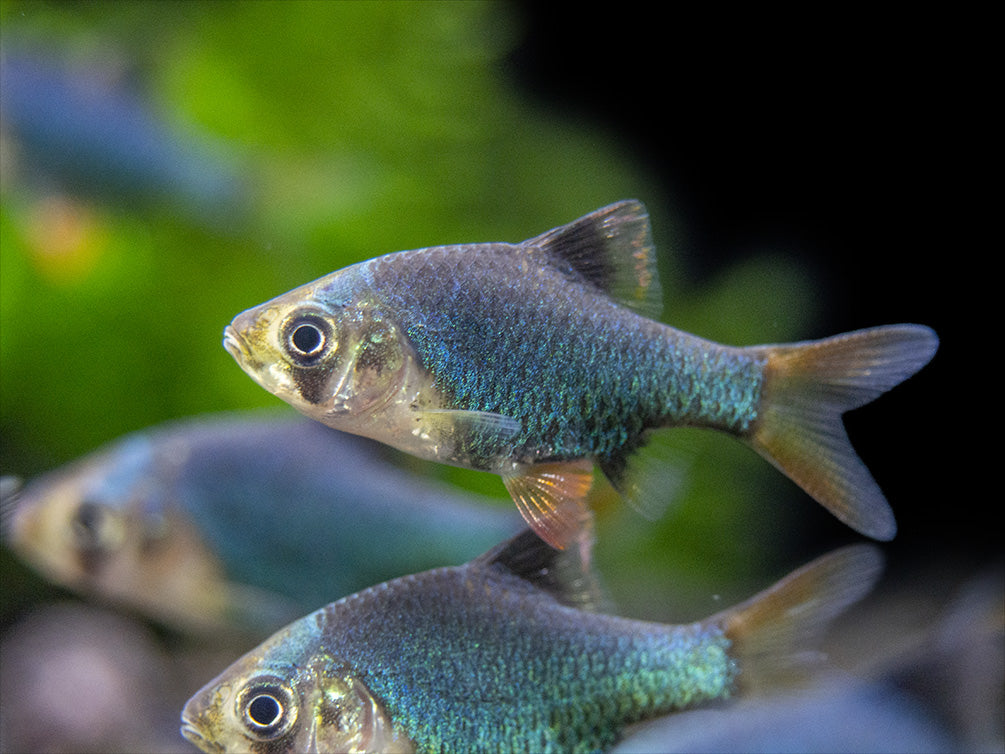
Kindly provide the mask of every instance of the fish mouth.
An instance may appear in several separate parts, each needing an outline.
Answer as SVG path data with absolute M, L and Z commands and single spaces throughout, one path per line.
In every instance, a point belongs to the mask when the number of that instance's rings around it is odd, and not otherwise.
M 249 355 L 249 351 L 244 341 L 234 328 L 230 325 L 224 328 L 223 346 L 238 363 L 244 363 Z
M 252 350 L 247 341 L 233 325 L 229 325 L 224 329 L 223 346 L 235 360 L 241 369 L 257 383 L 270 392 L 276 393 L 283 388 L 284 384 L 276 369 L 265 368 L 260 358 L 254 355 Z
M 201 750 L 210 754 L 221 754 L 224 750 L 222 746 L 217 743 L 206 738 L 195 725 L 183 717 L 180 729 L 181 735 L 192 743 Z

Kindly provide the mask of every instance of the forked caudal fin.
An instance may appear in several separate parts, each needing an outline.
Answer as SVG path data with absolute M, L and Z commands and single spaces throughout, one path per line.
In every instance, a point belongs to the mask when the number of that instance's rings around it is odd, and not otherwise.
M 873 589 L 883 570 L 883 557 L 875 545 L 858 544 L 842 548 L 821 557 L 793 572 L 771 587 L 739 605 L 710 618 L 707 622 L 718 623 L 732 643 L 732 653 L 739 663 L 738 690 L 745 693 L 760 691 L 806 680 L 809 674 L 818 669 L 824 656 L 819 650 L 824 634 L 834 620 Z
M 766 354 L 765 376 L 760 415 L 747 439 L 755 449 L 844 522 L 861 533 L 879 540 L 891 540 L 897 531 L 894 516 L 882 492 L 850 444 L 841 417 L 844 412 L 862 406 L 914 374 L 933 357 L 939 342 L 933 330 L 919 325 L 896 325 L 856 331 L 821 340 L 788 345 L 759 346 L 751 350 Z

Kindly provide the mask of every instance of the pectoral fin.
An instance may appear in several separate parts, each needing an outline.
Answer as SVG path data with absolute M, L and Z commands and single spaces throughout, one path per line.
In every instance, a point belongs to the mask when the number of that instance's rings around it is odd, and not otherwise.
M 590 535 L 590 513 L 587 503 L 587 498 L 593 479 L 592 462 L 584 460 L 569 462 L 542 463 L 520 468 L 511 473 L 503 474 L 503 481 L 526 522 L 543 540 L 556 549 L 563 549 L 573 542 L 583 543 Z
M 440 449 L 437 453 L 437 460 L 468 465 L 475 459 L 487 459 L 510 456 L 512 452 L 511 442 L 521 429 L 521 423 L 515 418 L 490 412 L 450 409 L 425 409 L 415 412 L 422 425 L 420 432 Z
M 421 412 L 424 416 L 432 420 L 448 421 L 461 431 L 497 434 L 508 438 L 520 431 L 521 426 L 519 421 L 511 417 L 492 412 L 451 409 L 427 409 Z

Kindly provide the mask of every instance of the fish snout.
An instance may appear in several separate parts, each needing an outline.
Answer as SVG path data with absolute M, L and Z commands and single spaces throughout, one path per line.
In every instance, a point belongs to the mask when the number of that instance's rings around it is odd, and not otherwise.
M 226 350 L 234 359 L 240 363 L 244 362 L 248 355 L 248 350 L 246 345 L 241 337 L 231 324 L 224 328 L 223 345 Z
M 237 315 L 224 329 L 223 338 L 223 346 L 241 366 L 246 369 L 250 366 L 257 368 L 261 366 L 262 359 L 270 347 L 264 344 L 268 341 L 267 335 L 281 313 L 278 307 L 269 305 L 246 310 Z

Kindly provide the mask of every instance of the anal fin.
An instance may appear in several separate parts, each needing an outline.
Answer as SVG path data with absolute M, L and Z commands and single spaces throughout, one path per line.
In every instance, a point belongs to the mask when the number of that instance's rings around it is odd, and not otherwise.
M 412 432 L 428 446 L 433 448 L 432 458 L 439 461 L 470 467 L 472 460 L 500 457 L 509 457 L 512 453 L 512 439 L 520 432 L 521 424 L 516 418 L 490 412 L 454 409 L 424 409 L 413 412 L 420 425 Z
M 598 465 L 623 500 L 649 520 L 656 520 L 663 516 L 667 509 L 679 500 L 686 485 L 688 473 L 694 462 L 693 453 L 684 446 L 674 444 L 671 434 L 667 432 L 648 433 L 643 444 L 628 455 L 598 458 Z

